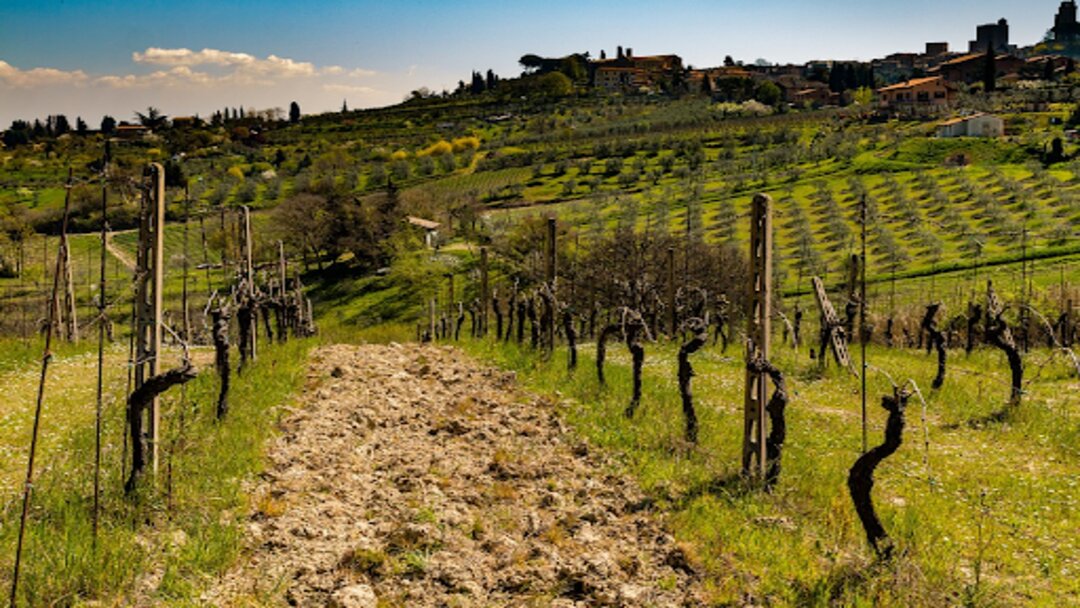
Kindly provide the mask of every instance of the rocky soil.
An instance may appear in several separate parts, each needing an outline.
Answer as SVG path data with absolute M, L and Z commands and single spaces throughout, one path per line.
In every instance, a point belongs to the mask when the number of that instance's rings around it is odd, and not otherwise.
M 270 448 L 267 471 L 253 490 L 252 517 L 246 529 L 250 548 L 241 565 L 203 598 L 212 605 L 386 606 L 700 606 L 700 581 L 688 552 L 675 542 L 638 488 L 617 470 L 615 464 L 573 437 L 561 423 L 553 404 L 518 390 L 513 374 L 485 368 L 449 347 L 391 346 L 329 346 L 314 353 L 307 389 L 298 408 L 284 421 L 281 435 Z

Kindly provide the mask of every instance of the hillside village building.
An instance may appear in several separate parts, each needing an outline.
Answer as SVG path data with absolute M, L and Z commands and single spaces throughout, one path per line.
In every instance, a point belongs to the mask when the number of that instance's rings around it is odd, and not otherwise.
M 882 107 L 892 110 L 904 110 L 945 108 L 954 101 L 955 91 L 941 76 L 916 79 L 883 88 L 878 90 L 879 100 Z
M 985 77 L 987 57 L 985 53 L 972 53 L 952 59 L 941 64 L 933 70 L 947 81 L 953 83 L 961 82 L 967 84 L 983 81 Z M 1003 78 L 1018 74 L 1026 65 L 1025 60 L 1006 54 L 1000 54 L 995 57 L 995 69 L 997 78 Z
M 617 50 L 617 57 L 609 60 L 602 51 L 600 60 L 591 61 L 589 65 L 593 73 L 593 83 L 595 87 L 614 92 L 628 92 L 644 90 L 656 90 L 664 81 L 671 82 L 683 73 L 683 65 L 681 57 L 671 54 L 666 55 L 634 56 L 632 48 L 627 48 L 624 52 L 621 46 Z
M 1004 120 L 996 116 L 983 113 L 977 113 L 972 115 L 951 119 L 938 124 L 937 129 L 937 137 L 942 138 L 971 137 L 995 138 L 1004 136 Z

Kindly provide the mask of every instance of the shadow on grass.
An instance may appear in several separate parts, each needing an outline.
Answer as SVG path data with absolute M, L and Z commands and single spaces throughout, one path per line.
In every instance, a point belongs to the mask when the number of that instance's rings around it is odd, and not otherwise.
M 691 486 L 684 492 L 661 497 L 675 508 L 681 510 L 686 508 L 696 500 L 706 496 L 710 496 L 729 501 L 737 500 L 758 492 L 760 488 L 740 472 L 735 472 L 699 482 Z

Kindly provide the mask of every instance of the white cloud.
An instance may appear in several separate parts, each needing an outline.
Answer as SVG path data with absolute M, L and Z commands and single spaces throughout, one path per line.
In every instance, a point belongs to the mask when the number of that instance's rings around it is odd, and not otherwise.
M 105 76 L 96 79 L 96 83 L 110 87 L 119 88 L 152 87 L 200 86 L 206 86 L 221 82 L 222 78 L 216 78 L 206 73 L 193 70 L 186 66 L 178 66 L 166 71 L 156 71 L 145 75 Z
M 205 48 L 200 51 L 195 51 L 185 48 L 168 49 L 155 47 L 151 47 L 142 52 L 134 52 L 132 56 L 133 62 L 157 65 L 186 66 L 207 65 L 246 65 L 254 63 L 259 60 L 250 54 L 224 51 Z
M 271 54 L 264 58 L 259 58 L 248 53 L 227 51 L 207 48 L 197 51 L 185 48 L 167 48 L 151 47 L 141 52 L 134 52 L 131 57 L 135 63 L 168 66 L 213 66 L 221 68 L 232 68 L 234 75 L 241 81 L 256 77 L 273 77 L 284 78 L 307 77 L 320 75 L 331 76 L 338 76 L 346 73 L 346 68 L 336 65 L 332 65 L 319 68 L 310 62 L 300 61 Z M 348 72 L 350 76 L 365 76 L 374 75 L 372 71 L 358 68 Z
M 328 64 L 324 65 L 273 54 L 263 56 L 225 50 L 151 47 L 131 54 L 131 63 L 108 72 L 88 73 L 82 70 L 64 70 L 47 67 L 16 67 L 0 59 L 0 125 L 14 119 L 58 113 L 84 117 L 105 114 L 121 117 L 131 108 L 159 107 L 168 115 L 192 114 L 231 104 L 242 104 L 246 107 L 287 107 L 288 102 L 296 100 L 307 113 L 340 108 L 342 96 L 348 98 L 350 107 L 368 107 L 398 102 L 402 91 L 416 88 L 419 84 L 402 72 L 378 72 L 353 65 Z
M 167 68 L 147 73 L 109 74 L 92 78 L 80 70 L 66 71 L 49 68 L 37 68 L 22 70 L 0 60 L 0 83 L 12 87 L 29 88 L 54 85 L 87 84 L 115 88 L 137 88 L 191 86 L 208 87 L 227 85 L 258 86 L 270 86 L 285 80 L 304 78 L 329 78 L 328 85 L 334 85 L 338 77 L 369 77 L 375 75 L 374 71 L 361 68 L 350 69 L 337 65 L 319 67 L 312 63 L 271 54 L 262 59 L 247 53 L 205 48 L 198 51 L 186 48 L 171 48 L 149 47 L 143 51 L 132 53 L 132 60 L 137 64 L 160 66 Z
M 327 92 L 338 93 L 369 94 L 378 93 L 377 89 L 371 87 L 341 84 L 335 84 L 327 84 L 323 85 L 322 89 Z
M 82 70 L 67 71 L 51 68 L 35 68 L 28 70 L 21 70 L 0 59 L 0 82 L 11 87 L 29 88 L 33 87 L 74 84 L 81 84 L 87 81 L 87 76 Z

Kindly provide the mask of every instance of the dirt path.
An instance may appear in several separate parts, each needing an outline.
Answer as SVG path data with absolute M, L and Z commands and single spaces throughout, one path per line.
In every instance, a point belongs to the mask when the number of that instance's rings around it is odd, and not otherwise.
M 246 529 L 250 550 L 243 563 L 202 599 L 213 605 L 388 606 L 699 606 L 700 582 L 683 549 L 672 539 L 635 485 L 614 472 L 616 466 L 566 434 L 552 404 L 518 391 L 512 374 L 483 368 L 449 348 L 392 345 L 324 347 L 314 354 L 302 406 L 283 423 L 283 434 L 270 448 L 268 470 L 253 491 L 253 515 Z
M 108 252 L 116 258 L 130 271 L 134 271 L 136 266 L 135 260 L 134 260 L 125 252 L 113 243 L 113 239 L 114 233 L 110 231 L 106 233 L 106 248 Z

